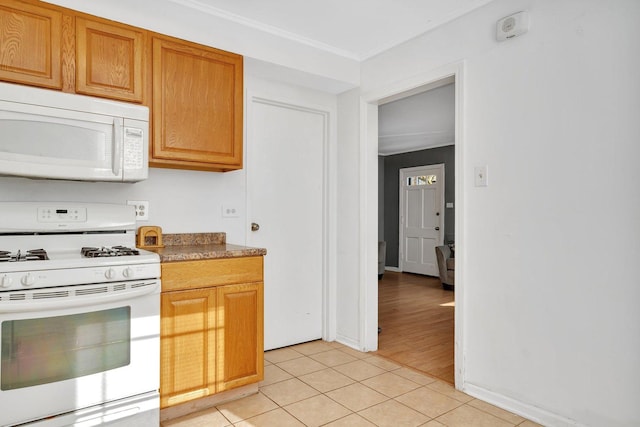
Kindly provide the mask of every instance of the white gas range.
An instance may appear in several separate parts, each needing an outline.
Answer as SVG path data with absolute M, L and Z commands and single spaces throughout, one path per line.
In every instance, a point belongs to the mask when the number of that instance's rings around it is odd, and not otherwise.
M 0 202 L 0 340 L 2 344 L 0 356 L 0 425 L 60 426 L 71 425 L 157 426 L 159 422 L 159 350 L 160 262 L 157 254 L 135 248 L 135 212 L 132 206 L 104 204 L 37 202 Z

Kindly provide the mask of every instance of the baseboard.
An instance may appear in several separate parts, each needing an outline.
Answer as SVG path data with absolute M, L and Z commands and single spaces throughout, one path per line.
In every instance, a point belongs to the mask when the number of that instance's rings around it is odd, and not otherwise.
M 548 427 L 586 427 L 578 422 L 535 406 L 501 395 L 486 389 L 467 382 L 463 386 L 462 391 L 469 395 L 535 422 Z
M 351 338 L 338 334 L 337 334 L 336 338 L 336 342 L 337 342 L 358 351 L 362 352 L 363 350 L 360 348 L 359 343 Z
M 196 412 L 219 405 L 223 403 L 235 400 L 254 394 L 258 393 L 258 383 L 254 383 L 234 389 L 222 392 L 209 396 L 162 409 L 160 412 L 160 422 L 176 418 Z
M 387 266 L 385 266 L 385 271 L 400 272 L 402 272 L 399 267 Z

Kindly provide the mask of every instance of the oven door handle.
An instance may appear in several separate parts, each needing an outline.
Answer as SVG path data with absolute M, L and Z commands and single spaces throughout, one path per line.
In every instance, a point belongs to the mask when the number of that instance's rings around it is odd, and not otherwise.
M 120 301 L 125 301 L 130 302 L 134 299 L 149 295 L 155 294 L 159 295 L 161 288 L 160 281 L 156 281 L 149 283 L 140 283 L 135 287 L 120 291 L 108 291 L 104 293 L 100 293 L 81 295 L 77 295 L 84 290 L 80 289 L 69 290 L 65 288 L 34 290 L 29 292 L 33 295 L 36 294 L 49 294 L 53 296 L 42 298 L 44 297 L 30 298 L 23 300 L 13 300 L 0 302 L 0 312 L 5 313 L 33 312 L 35 311 L 65 309 L 75 307 L 88 307 L 113 303 Z M 93 288 L 99 288 L 102 286 L 98 285 Z

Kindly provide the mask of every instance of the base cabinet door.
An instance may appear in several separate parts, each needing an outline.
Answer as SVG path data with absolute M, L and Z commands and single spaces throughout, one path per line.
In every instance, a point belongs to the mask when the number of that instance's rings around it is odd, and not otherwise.
M 166 292 L 161 295 L 161 378 L 160 382 L 161 408 L 167 407 L 216 393 L 216 325 L 217 293 L 215 288 Z
M 161 375 L 160 386 L 161 408 L 165 408 L 258 382 L 264 379 L 264 311 L 263 260 L 261 256 L 198 260 L 163 263 L 161 269 L 163 291 L 161 295 Z
M 63 18 L 61 12 L 46 8 L 11 0 L 5 0 L 0 5 L 0 80 L 57 89 L 62 89 L 61 57 L 62 53 L 62 32 Z
M 263 379 L 264 356 L 263 343 L 263 288 L 262 283 L 243 284 L 222 286 L 218 288 L 217 344 L 218 348 L 218 392 L 248 384 L 257 382 Z

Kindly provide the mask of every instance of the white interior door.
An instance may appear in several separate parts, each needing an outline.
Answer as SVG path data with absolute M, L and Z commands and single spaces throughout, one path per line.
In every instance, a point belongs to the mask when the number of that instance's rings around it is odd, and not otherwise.
M 402 271 L 434 276 L 438 276 L 438 268 L 435 253 L 435 246 L 441 245 L 443 241 L 444 225 L 444 164 L 429 166 L 400 169 L 400 257 L 401 263 L 400 267 Z
M 247 222 L 258 224 L 259 230 L 248 231 L 247 244 L 254 247 L 267 248 L 264 267 L 265 281 L 265 350 L 322 338 L 323 256 L 323 229 L 324 153 L 327 135 L 328 113 L 303 107 L 250 96 L 249 103 L 247 154 Z

